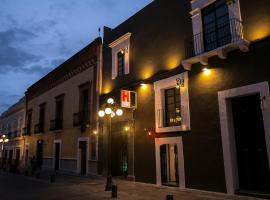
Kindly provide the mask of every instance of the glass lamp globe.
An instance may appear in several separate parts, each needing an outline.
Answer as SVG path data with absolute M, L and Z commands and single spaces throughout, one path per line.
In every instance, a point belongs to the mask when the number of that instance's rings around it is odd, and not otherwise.
M 121 109 L 117 109 L 116 112 L 117 117 L 118 116 L 122 116 L 123 114 L 123 110 Z
M 112 109 L 110 108 L 106 108 L 105 111 L 106 114 L 109 115 L 112 113 Z
M 98 113 L 99 117 L 104 117 L 105 116 L 105 112 L 102 110 L 101 109 Z
M 109 98 L 107 101 L 108 104 L 114 104 L 114 99 L 113 98 Z

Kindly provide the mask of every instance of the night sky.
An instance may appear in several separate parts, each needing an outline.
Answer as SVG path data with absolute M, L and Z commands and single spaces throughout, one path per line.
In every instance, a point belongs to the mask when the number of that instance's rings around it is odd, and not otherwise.
M 98 36 L 98 28 L 104 26 L 115 27 L 142 8 L 151 2 L 151 0 L 53 0 L 0 0 L 0 96 L 0 113 L 16 102 L 21 98 L 28 87 L 38 80 L 89 43 Z

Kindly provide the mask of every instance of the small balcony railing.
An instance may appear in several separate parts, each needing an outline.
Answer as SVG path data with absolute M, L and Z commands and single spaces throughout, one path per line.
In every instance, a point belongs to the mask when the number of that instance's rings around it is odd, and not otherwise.
M 183 117 L 182 118 L 183 111 L 182 111 L 184 107 L 182 106 L 178 108 L 175 108 L 175 110 L 168 111 L 165 109 L 158 109 L 157 112 L 158 128 L 162 128 L 171 127 L 180 126 L 182 125 Z
M 84 111 L 77 113 L 73 114 L 73 126 L 76 127 L 74 126 L 79 126 L 86 125 L 90 123 L 89 120 L 90 122 L 89 115 L 89 111 Z
M 53 119 L 55 120 L 51 120 L 50 123 L 50 130 L 52 131 L 57 130 L 61 130 L 63 127 L 63 122 L 62 124 L 63 120 L 61 119 Z
M 36 124 L 34 128 L 34 133 L 36 134 L 40 133 L 44 133 L 44 124 Z
M 232 43 L 236 42 L 243 38 L 243 31 L 242 22 L 239 20 L 234 18 L 229 20 L 206 32 L 202 32 L 195 35 L 194 35 L 192 39 L 187 39 L 185 42 L 185 55 L 186 59 L 192 57 L 197 56 L 215 49 L 226 45 Z
M 27 127 L 26 127 L 22 129 L 22 135 L 24 136 L 31 135 L 31 132 L 29 128 Z

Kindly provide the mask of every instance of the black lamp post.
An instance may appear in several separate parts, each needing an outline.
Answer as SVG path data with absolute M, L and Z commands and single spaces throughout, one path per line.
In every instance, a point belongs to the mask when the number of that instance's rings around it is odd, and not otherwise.
M 114 99 L 110 98 L 107 101 L 107 103 L 103 105 L 101 110 L 99 110 L 98 115 L 100 118 L 104 118 L 105 117 L 107 122 L 108 132 L 107 130 L 108 144 L 107 154 L 108 156 L 107 175 L 107 179 L 106 184 L 105 191 L 110 191 L 112 188 L 112 184 L 111 165 L 111 120 L 116 116 L 122 116 L 123 114 L 123 110 L 116 105 Z

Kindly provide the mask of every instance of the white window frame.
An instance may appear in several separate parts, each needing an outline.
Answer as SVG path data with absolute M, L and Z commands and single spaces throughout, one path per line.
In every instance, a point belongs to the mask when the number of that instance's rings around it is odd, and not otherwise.
M 109 44 L 109 46 L 112 50 L 112 79 L 115 79 L 118 75 L 118 63 L 117 54 L 122 50 L 123 50 L 125 55 L 124 58 L 125 61 L 124 66 L 124 74 L 129 74 L 129 69 L 130 51 L 130 41 L 131 33 L 129 32 L 119 38 L 113 42 Z
M 156 131 L 157 133 L 168 132 L 185 131 L 189 131 L 190 129 L 190 119 L 189 104 L 188 83 L 188 72 L 183 72 L 183 73 L 158 81 L 154 83 L 155 97 L 155 117 Z M 159 124 L 160 121 L 163 122 L 163 118 L 159 115 L 159 110 L 165 109 L 165 101 L 164 90 L 177 87 L 176 86 L 177 82 L 178 79 L 183 80 L 184 80 L 184 85 L 180 86 L 180 90 L 181 106 L 183 106 L 181 110 L 182 124 L 181 126 L 164 127 L 164 124 Z

